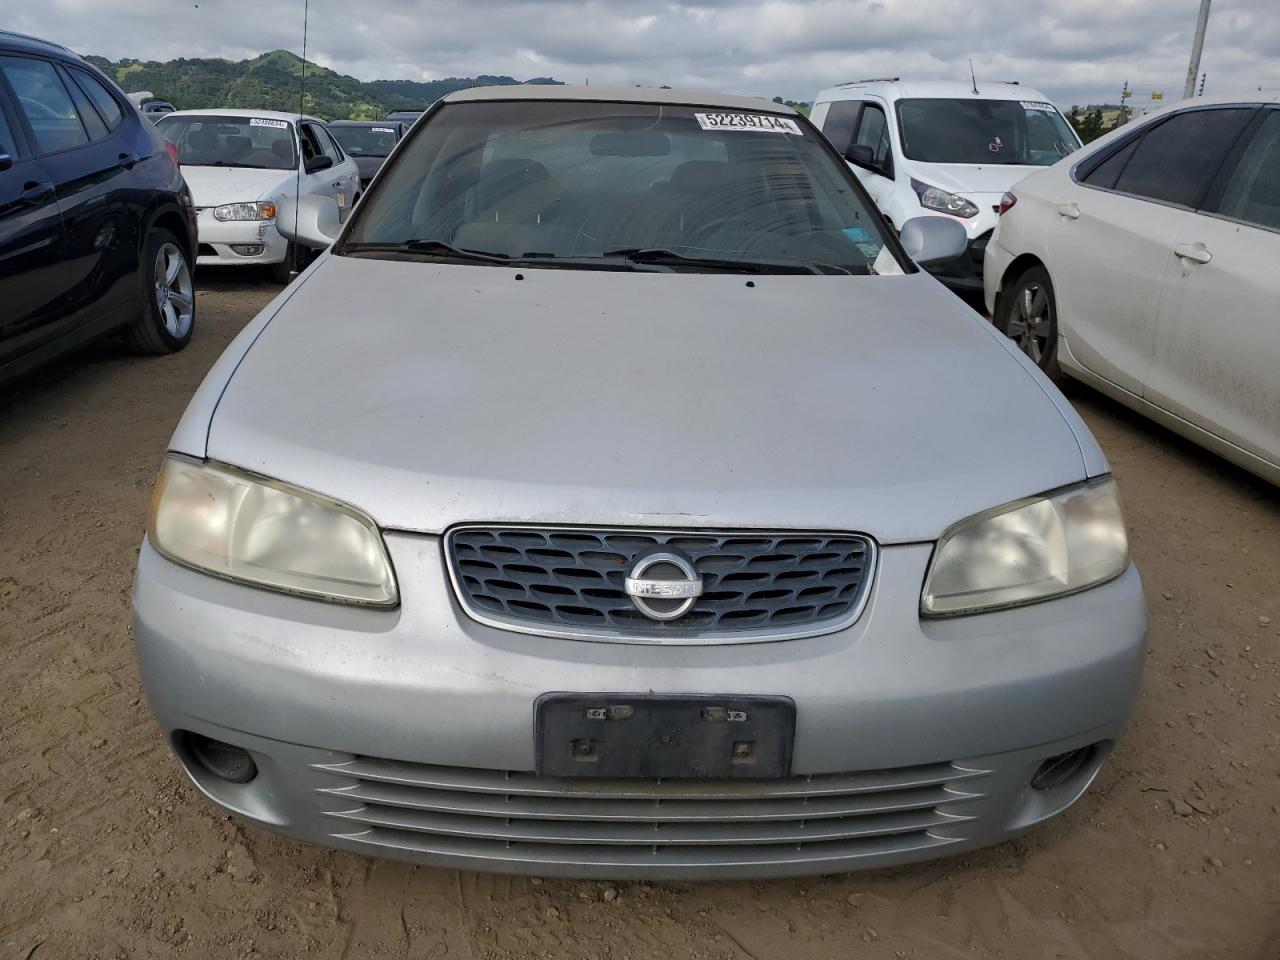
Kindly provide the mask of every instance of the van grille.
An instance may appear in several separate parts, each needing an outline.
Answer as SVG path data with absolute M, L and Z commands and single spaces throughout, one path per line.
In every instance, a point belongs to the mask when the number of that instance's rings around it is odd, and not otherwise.
M 527 632 L 641 642 L 737 642 L 811 635 L 839 629 L 857 619 L 873 574 L 875 554 L 871 539 L 855 534 L 790 532 L 548 528 L 466 526 L 451 530 L 446 539 L 446 553 L 454 584 L 465 610 L 477 620 Z M 624 591 L 624 580 L 639 559 L 658 550 L 687 556 L 703 579 L 703 592 L 687 613 L 673 621 L 655 621 L 641 614 Z
M 333 835 L 377 847 L 549 865 L 741 866 L 841 860 L 941 846 L 955 841 L 930 831 L 974 820 L 966 803 L 983 797 L 978 781 L 988 772 L 942 763 L 875 772 L 819 775 L 755 781 L 559 780 L 528 773 L 428 765 L 359 757 L 347 762 L 321 765 L 317 769 L 351 780 L 349 785 L 320 789 L 336 803 L 326 815 L 337 821 Z

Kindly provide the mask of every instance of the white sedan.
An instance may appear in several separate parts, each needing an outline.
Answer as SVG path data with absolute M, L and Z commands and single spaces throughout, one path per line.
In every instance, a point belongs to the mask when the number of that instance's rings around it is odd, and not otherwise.
M 182 111 L 167 114 L 156 127 L 177 148 L 180 164 L 198 210 L 199 247 L 198 265 L 259 265 L 268 267 L 276 281 L 287 283 L 298 252 L 276 229 L 275 218 L 279 202 L 298 193 L 331 197 L 345 216 L 359 192 L 359 173 L 355 160 L 348 158 L 320 120 L 276 111 L 230 110 Z
M 1250 99 L 1187 101 L 1111 133 L 1070 158 L 1021 181 L 1001 203 L 1002 215 L 985 257 L 985 302 L 996 324 L 1045 370 L 1074 376 L 1273 483 L 1280 483 L 1280 222 L 1280 96 Z

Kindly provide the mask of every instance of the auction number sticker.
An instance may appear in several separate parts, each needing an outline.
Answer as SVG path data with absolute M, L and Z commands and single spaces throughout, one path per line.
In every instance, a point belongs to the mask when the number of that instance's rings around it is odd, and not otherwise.
M 737 131 L 771 132 L 802 136 L 803 132 L 797 123 L 789 118 L 773 115 L 730 113 L 695 113 L 695 118 L 703 130 L 712 131 L 732 130 Z
M 371 132 L 378 133 L 385 133 L 394 134 L 395 132 L 394 128 L 380 127 L 373 127 Z
M 1021 107 L 1027 110 L 1033 110 L 1051 112 L 1056 112 L 1055 107 L 1050 103 L 1042 102 L 1020 101 Z
M 264 127 L 288 129 L 288 122 L 280 120 L 259 118 L 251 118 L 249 121 L 249 126 L 254 127 Z

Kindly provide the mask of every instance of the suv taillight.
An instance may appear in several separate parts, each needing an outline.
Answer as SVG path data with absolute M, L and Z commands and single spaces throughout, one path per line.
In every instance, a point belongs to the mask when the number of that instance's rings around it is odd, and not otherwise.
M 177 165 L 179 162 L 179 152 L 176 144 L 166 138 L 164 142 L 166 151 L 171 160 Z
M 1002 196 L 996 211 L 998 215 L 1003 215 L 1017 203 L 1017 196 L 1009 192 L 1005 192 Z

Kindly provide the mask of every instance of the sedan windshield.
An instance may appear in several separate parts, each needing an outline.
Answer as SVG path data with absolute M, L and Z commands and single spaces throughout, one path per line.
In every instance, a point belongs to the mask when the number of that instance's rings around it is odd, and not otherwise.
M 395 127 L 384 125 L 360 126 L 330 125 L 328 129 L 338 141 L 345 152 L 353 157 L 387 157 L 398 141 Z
M 158 121 L 157 128 L 178 147 L 180 164 L 187 166 L 220 166 L 291 170 L 298 166 L 292 124 L 278 119 L 208 115 L 169 115 Z
M 1039 101 L 964 99 L 904 99 L 897 104 L 903 151 L 906 157 L 922 162 L 968 164 L 1052 165 L 1078 148 L 1079 142 L 1069 125 L 1052 104 Z
M 787 273 L 902 273 L 902 268 L 851 176 L 812 127 L 796 118 L 771 113 L 637 103 L 557 101 L 496 101 L 443 105 L 409 139 L 375 189 L 360 203 L 339 254 L 572 268 Z

